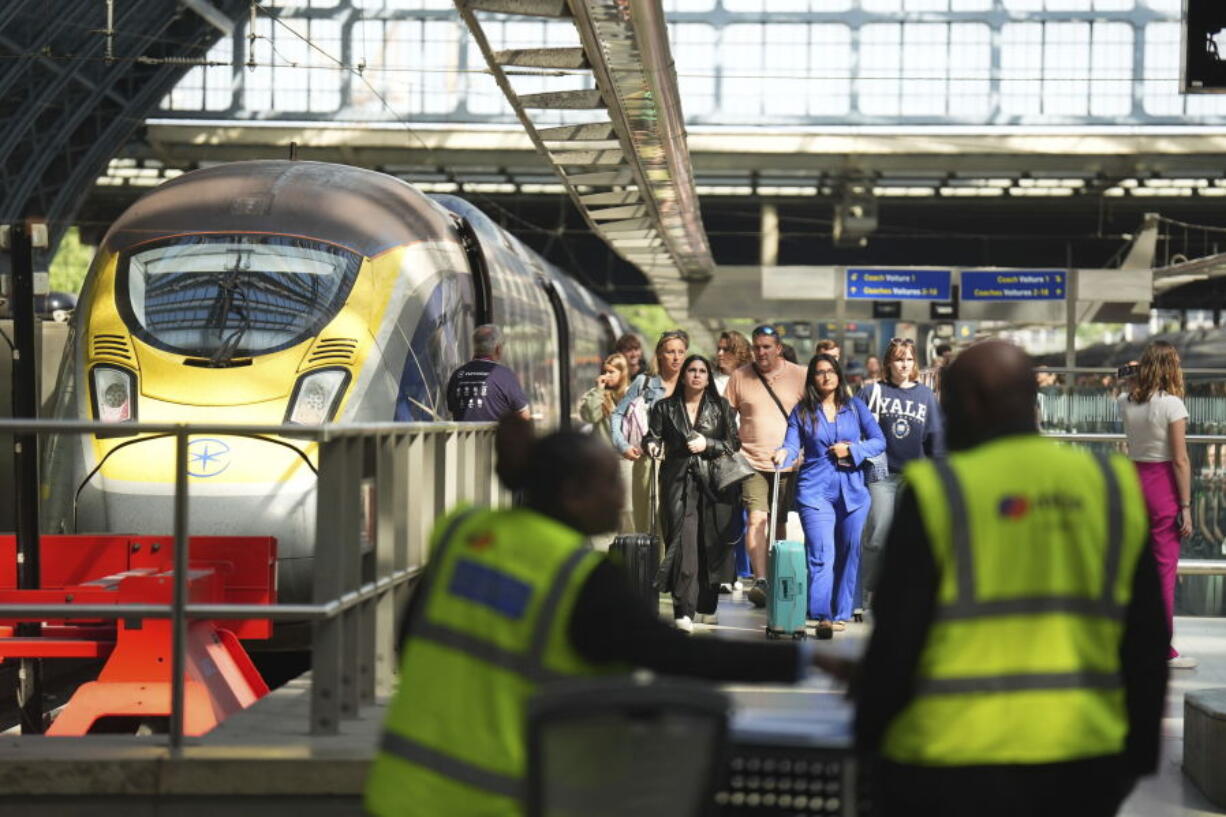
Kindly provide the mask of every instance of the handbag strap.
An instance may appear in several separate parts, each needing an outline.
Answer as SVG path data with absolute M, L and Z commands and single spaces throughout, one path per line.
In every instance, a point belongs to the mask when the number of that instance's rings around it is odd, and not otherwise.
M 754 371 L 783 415 L 786 422 L 789 418 L 788 412 L 784 408 L 780 400 L 770 385 L 756 365 L 751 364 Z
M 874 384 L 873 394 L 870 397 L 869 406 L 870 410 L 873 415 L 875 420 L 880 421 L 881 393 L 880 381 Z

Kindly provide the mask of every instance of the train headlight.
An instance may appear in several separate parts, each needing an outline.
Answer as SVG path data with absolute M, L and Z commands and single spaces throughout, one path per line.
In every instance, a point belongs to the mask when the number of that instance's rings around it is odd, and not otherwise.
M 291 396 L 285 422 L 294 424 L 317 425 L 331 420 L 338 406 L 349 379 L 349 371 L 338 368 L 331 368 L 312 371 L 300 377 Z
M 136 421 L 136 378 L 133 372 L 116 367 L 100 365 L 93 367 L 91 381 L 91 396 L 95 416 L 99 421 L 115 423 Z

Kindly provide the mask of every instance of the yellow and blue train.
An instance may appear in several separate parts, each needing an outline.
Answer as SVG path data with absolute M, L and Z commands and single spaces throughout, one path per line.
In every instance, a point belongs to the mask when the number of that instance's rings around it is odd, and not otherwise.
M 83 286 L 58 378 L 55 415 L 60 418 L 91 418 L 118 425 L 137 421 L 257 424 L 446 420 L 444 388 L 451 371 L 469 357 L 471 330 L 481 323 L 498 322 L 507 337 L 503 362 L 517 372 L 538 422 L 551 427 L 567 422 L 579 396 L 600 371 L 601 357 L 625 327 L 603 301 L 529 249 L 469 203 L 453 196 L 428 197 L 408 183 L 381 173 L 333 164 L 291 161 L 253 161 L 221 165 L 185 174 L 148 193 L 116 221 L 101 244 Z M 280 599 L 309 600 L 316 502 L 313 443 L 218 434 L 192 437 L 189 451 L 190 527 L 193 534 L 273 535 L 278 539 Z M 47 531 L 164 533 L 172 530 L 173 439 L 98 435 L 56 437 L 45 449 L 43 525 Z

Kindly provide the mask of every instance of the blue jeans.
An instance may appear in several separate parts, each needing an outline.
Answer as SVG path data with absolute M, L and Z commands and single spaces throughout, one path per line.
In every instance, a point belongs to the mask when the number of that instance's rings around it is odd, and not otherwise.
M 844 621 L 852 619 L 859 571 L 860 541 L 864 524 L 869 511 L 867 504 L 849 512 L 841 497 L 833 503 L 817 499 L 817 506 L 800 504 L 799 511 L 805 535 L 809 586 L 808 615 L 811 619 Z
M 871 500 L 870 510 L 864 527 L 861 545 L 860 577 L 857 588 L 855 607 L 864 608 L 863 597 L 865 591 L 874 591 L 877 582 L 880 559 L 897 506 L 899 491 L 902 484 L 901 474 L 892 474 L 886 479 L 868 484 Z

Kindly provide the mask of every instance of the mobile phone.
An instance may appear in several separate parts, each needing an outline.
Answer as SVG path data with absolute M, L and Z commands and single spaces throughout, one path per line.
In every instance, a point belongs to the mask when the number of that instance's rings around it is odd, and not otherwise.
M 1132 364 L 1120 366 L 1117 370 L 1117 377 L 1122 378 L 1135 377 L 1139 372 L 1139 365 Z
M 1188 512 L 1188 508 L 1182 508 L 1177 514 L 1175 518 L 1175 526 L 1177 531 L 1182 530 L 1184 526 L 1186 515 Z

